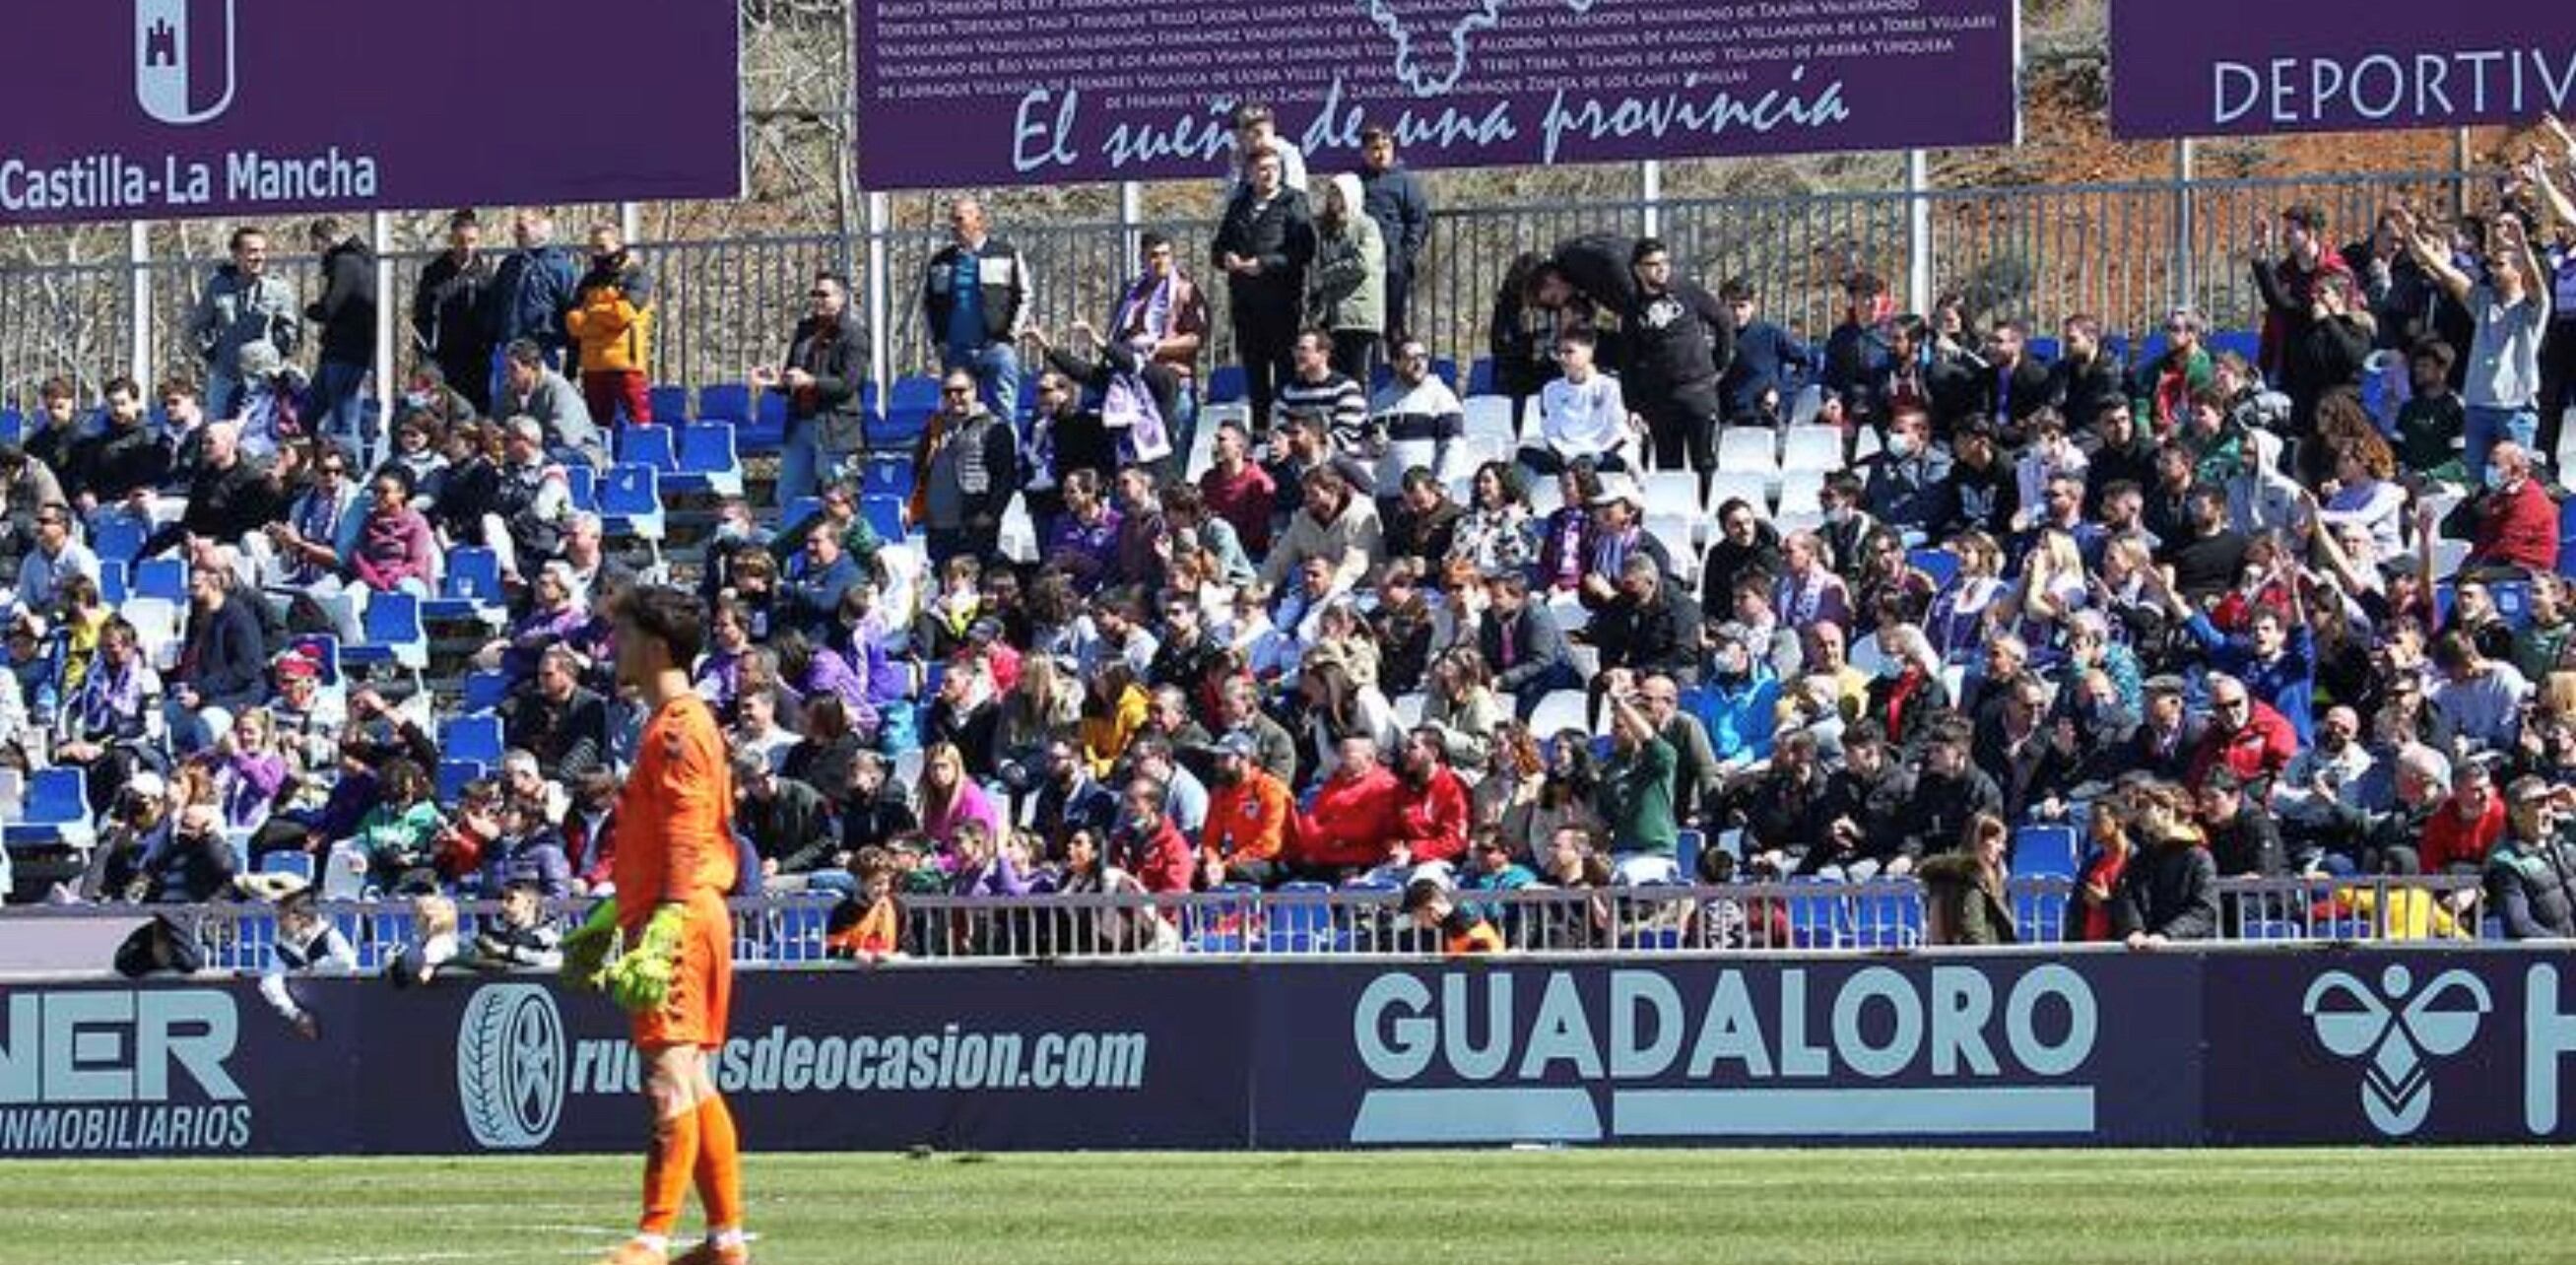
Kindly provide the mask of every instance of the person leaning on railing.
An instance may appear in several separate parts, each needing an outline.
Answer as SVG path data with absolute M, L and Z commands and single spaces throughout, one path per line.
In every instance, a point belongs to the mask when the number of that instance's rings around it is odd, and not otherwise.
M 2174 942 L 2209 940 L 2217 934 L 2220 917 L 2216 866 L 2198 827 L 2191 822 L 2188 801 L 2179 787 L 2149 786 L 2141 789 L 2134 829 L 2140 848 L 2123 869 L 2112 910 L 2111 929 L 2132 949 L 2155 949 Z M 2102 804 L 2096 812 L 2112 808 Z

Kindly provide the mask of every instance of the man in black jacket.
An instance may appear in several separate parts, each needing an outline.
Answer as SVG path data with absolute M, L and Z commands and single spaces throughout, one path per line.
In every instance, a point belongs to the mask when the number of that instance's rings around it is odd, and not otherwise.
M 1630 553 L 1619 572 L 1618 597 L 1605 606 L 1590 625 L 1592 640 L 1599 649 L 1602 669 L 1625 667 L 1642 676 L 1652 673 L 1666 674 L 1684 686 L 1696 683 L 1700 674 L 1701 613 L 1697 603 L 1679 585 L 1667 582 L 1661 566 L 1644 552 Z
M 231 715 L 264 702 L 267 697 L 266 648 L 259 618 L 253 609 L 258 597 L 238 594 L 232 571 L 206 561 L 191 564 L 189 591 L 191 606 L 183 647 L 164 708 L 172 746 L 177 754 L 188 755 L 212 745 L 218 735 L 229 730 Z
M 377 304 L 376 257 L 368 242 L 346 229 L 337 217 L 315 219 L 309 230 L 309 244 L 319 254 L 324 286 L 320 298 L 305 309 L 305 318 L 320 329 L 319 366 L 312 388 L 313 407 L 309 422 L 322 434 L 344 439 L 357 438 L 363 381 L 373 369 Z
M 2206 775 L 2197 794 L 2197 806 L 2211 856 L 2221 877 L 2280 877 L 2288 872 L 2277 824 L 2271 813 L 2248 801 L 2234 772 L 2222 767 Z
M 558 644 L 541 655 L 533 689 L 516 694 L 504 715 L 504 735 L 510 746 L 535 755 L 539 770 L 549 781 L 570 781 L 607 762 L 609 728 L 605 700 L 579 684 L 581 665 L 572 650 Z
M 493 264 L 480 250 L 481 228 L 473 210 L 455 212 L 447 222 L 449 249 L 425 266 L 415 286 L 410 317 L 416 347 L 437 363 L 447 384 L 484 413 L 491 412 L 492 355 L 496 346 L 485 311 L 487 293 L 494 282 Z
M 2112 912 L 2113 931 L 2132 949 L 2155 949 L 2171 942 L 2208 940 L 2216 934 L 2220 919 L 2216 866 L 2207 848 L 2201 846 L 2198 833 L 2176 822 L 2142 826 L 2139 849 L 2123 872 Z
M 1624 315 L 1627 357 L 1624 390 L 1631 408 L 1645 419 L 1653 439 L 1657 468 L 1678 469 L 1687 450 L 1691 467 L 1701 475 L 1703 495 L 1716 468 L 1716 433 L 1721 413 L 1719 386 L 1722 374 L 1734 357 L 1734 329 L 1726 309 L 1698 284 L 1675 277 L 1669 251 L 1662 241 L 1648 237 L 1637 242 L 1630 257 L 1635 286 L 1633 304 Z
M 2024 426 L 2032 414 L 2052 402 L 2052 380 L 2049 368 L 2027 354 L 2027 330 L 2018 320 L 2003 320 L 1993 326 L 1984 355 L 1984 369 L 1977 381 L 1972 398 L 1976 415 L 1992 420 L 2001 439 L 2016 446 L 2029 438 Z
M 849 295 L 847 279 L 828 271 L 817 274 L 809 290 L 810 312 L 794 327 L 784 368 L 759 367 L 752 374 L 755 387 L 784 394 L 788 402 L 788 425 L 781 456 L 777 493 L 781 507 L 813 494 L 832 477 L 847 456 L 867 446 L 860 387 L 870 369 L 868 351 L 857 322 L 845 318 Z
M 1312 217 L 1305 195 L 1284 185 L 1281 160 L 1275 152 L 1257 151 L 1249 157 L 1249 179 L 1233 192 L 1211 245 L 1212 265 L 1225 272 L 1237 355 L 1244 369 L 1254 432 L 1266 434 L 1277 385 L 1292 372 L 1291 359 L 1304 297 L 1305 272 L 1317 249 Z
M 141 390 L 132 379 L 120 377 L 107 384 L 103 430 L 74 442 L 61 488 L 86 517 L 101 507 L 125 501 L 134 494 L 155 488 L 167 472 L 171 452 L 147 424 Z
M 803 886 L 807 876 L 839 866 L 841 833 L 823 796 L 805 782 L 778 776 L 766 758 L 755 752 L 738 750 L 730 756 L 735 793 L 734 823 L 759 857 L 765 888 L 788 891 Z
M 1409 334 L 1408 314 L 1410 286 L 1432 229 L 1432 202 L 1424 181 L 1398 161 L 1393 132 L 1383 125 L 1371 124 L 1361 132 L 1363 166 L 1359 176 L 1363 191 L 1363 212 L 1379 226 L 1385 240 L 1385 345 L 1398 346 Z
M 986 209 L 974 198 L 953 201 L 950 210 L 951 244 L 934 255 L 927 265 L 921 299 L 925 328 L 941 347 L 943 372 L 963 370 L 971 374 L 1001 418 L 1016 419 L 1022 371 L 1015 344 L 1026 324 L 1033 286 L 1025 258 L 1009 241 L 989 235 Z
M 1964 845 L 1967 822 L 1977 814 L 2004 816 L 2003 796 L 1993 780 L 1971 762 L 1972 730 L 1962 718 L 1940 721 L 1926 743 L 1921 766 L 1907 807 L 1903 851 L 1884 871 L 1891 875 L 1907 872 L 1922 856 L 1957 850 Z

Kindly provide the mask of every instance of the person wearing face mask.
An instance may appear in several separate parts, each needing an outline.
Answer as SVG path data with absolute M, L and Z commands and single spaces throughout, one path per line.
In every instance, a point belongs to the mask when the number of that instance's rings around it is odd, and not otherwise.
M 2312 871 L 2330 839 L 2336 801 L 2356 798 L 2363 782 L 2371 777 L 2380 760 L 2360 738 L 2362 723 L 2358 711 L 2346 705 L 2329 708 L 2317 726 L 2315 745 L 2302 750 L 2285 769 L 2269 805 L 2279 818 L 2296 866 L 2302 872 Z
M 2558 510 L 2535 473 L 2533 459 L 2519 444 L 2509 440 L 2496 443 L 2488 454 L 2483 475 L 2485 489 L 2465 507 L 2475 525 L 2474 542 L 2463 568 L 2512 568 L 2535 574 L 2555 571 L 2558 559 Z
M 1958 510 L 1950 478 L 1953 462 L 1950 454 L 1931 441 L 1929 417 L 1919 406 L 1903 406 L 1892 415 L 1882 453 L 1871 461 L 1863 500 L 1869 515 L 1899 532 L 1910 544 L 1919 543 L 1951 522 Z
M 1770 757 L 1776 726 L 1775 718 L 1781 689 L 1777 678 L 1753 656 L 1750 633 L 1737 623 L 1720 624 L 1710 636 L 1710 679 L 1692 697 L 1692 710 L 1707 734 L 1721 775 L 1731 777 Z

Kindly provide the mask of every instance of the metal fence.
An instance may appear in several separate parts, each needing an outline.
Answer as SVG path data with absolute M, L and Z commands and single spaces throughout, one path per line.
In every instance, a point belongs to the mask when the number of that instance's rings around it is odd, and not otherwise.
M 1934 293 L 1961 293 L 1980 317 L 2015 316 L 2050 324 L 2079 310 L 2097 315 L 2114 331 L 2149 332 L 2169 305 L 2189 301 L 2225 327 L 2251 324 L 2259 307 L 2242 257 L 2254 226 L 2295 201 L 2323 207 L 2337 241 L 2364 236 L 2379 209 L 2392 203 L 2445 208 L 2473 200 L 2471 176 L 2415 171 L 2325 178 L 2252 179 L 1691 199 L 1633 199 L 1461 206 L 1439 210 L 1415 292 L 1414 324 L 1441 354 L 1466 362 L 1483 353 L 1492 303 L 1514 258 L 1584 232 L 1660 233 L 1689 272 L 1712 282 L 1741 275 L 1762 290 L 1771 319 L 1819 337 L 1839 318 L 1841 280 L 1862 268 L 1888 278 L 1902 296 L 1916 263 L 1925 263 Z M 869 234 L 730 238 L 640 245 L 660 284 L 654 378 L 693 387 L 741 381 L 749 365 L 778 357 L 812 273 L 827 266 L 854 278 L 856 312 L 883 312 L 886 376 L 926 371 L 935 357 L 916 302 L 927 261 L 945 242 L 944 231 L 924 227 Z M 25 405 L 44 378 L 68 373 L 89 388 L 139 365 L 148 373 L 195 366 L 179 334 L 195 294 L 219 259 L 27 267 L 0 272 L 0 400 Z M 998 225 L 1027 255 L 1038 279 L 1034 317 L 1055 331 L 1078 319 L 1104 325 L 1133 264 L 1132 239 L 1143 228 L 1168 233 L 1198 273 L 1214 222 L 1205 218 Z M 411 286 L 431 252 L 391 256 L 386 292 L 404 348 Z M 1218 322 L 1209 364 L 1230 358 L 1222 284 L 1208 286 Z M 280 256 L 271 262 L 308 287 L 317 281 L 313 260 Z M 885 277 L 883 295 L 864 293 L 870 277 Z M 1914 229 L 1918 200 L 1927 232 Z
M 1130 954 L 1422 956 L 1440 952 L 1439 935 L 1413 926 L 1392 888 L 1318 888 L 1269 891 L 1229 890 L 1188 894 L 1092 894 L 1015 898 L 902 896 L 904 955 L 929 961 L 1020 960 Z M 1928 947 L 1921 887 L 1910 879 L 1853 884 L 1815 882 L 1464 892 L 1458 899 L 1487 918 L 1515 952 L 1909 951 Z M 2481 938 L 2472 876 L 2227 880 L 2218 885 L 2221 917 L 2206 942 L 2226 944 L 2464 940 Z M 736 960 L 747 965 L 798 965 L 826 960 L 825 935 L 837 896 L 795 893 L 734 901 Z M 275 935 L 275 915 L 263 904 L 215 904 L 162 911 L 195 927 L 214 970 L 265 970 Z M 2009 891 L 2020 943 L 2047 946 L 2082 941 L 2083 912 L 2067 879 L 2016 879 Z M 362 970 L 377 971 L 413 942 L 419 931 L 408 901 L 324 904 L 357 950 Z M 128 906 L 12 910 L 13 930 L 49 920 L 133 919 L 154 911 Z M 467 901 L 460 906 L 461 935 L 470 942 L 479 920 L 497 915 L 497 904 Z

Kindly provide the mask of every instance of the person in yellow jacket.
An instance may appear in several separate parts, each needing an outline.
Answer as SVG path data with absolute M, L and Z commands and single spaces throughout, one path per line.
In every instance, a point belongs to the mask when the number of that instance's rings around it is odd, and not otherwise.
M 591 229 L 592 266 L 576 287 L 573 305 L 564 322 L 574 342 L 584 396 L 592 417 L 605 428 L 621 408 L 628 422 L 642 426 L 654 423 L 648 384 L 653 291 L 650 276 L 613 226 L 600 225 Z

